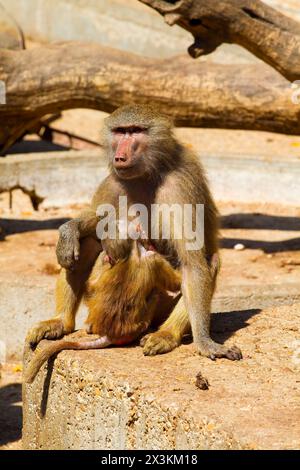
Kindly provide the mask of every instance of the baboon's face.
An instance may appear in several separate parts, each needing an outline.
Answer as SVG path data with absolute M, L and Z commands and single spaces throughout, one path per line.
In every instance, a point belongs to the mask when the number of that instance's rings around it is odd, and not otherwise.
M 131 179 L 143 176 L 146 172 L 147 155 L 149 147 L 149 136 L 146 128 L 135 126 L 129 126 L 127 127 L 119 127 L 112 129 L 112 137 L 111 141 L 112 153 L 112 165 L 117 175 L 123 179 Z

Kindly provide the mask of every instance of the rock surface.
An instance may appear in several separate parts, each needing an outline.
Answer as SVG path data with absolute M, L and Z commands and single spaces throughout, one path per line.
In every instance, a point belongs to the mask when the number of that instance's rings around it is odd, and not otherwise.
M 215 319 L 213 329 L 216 340 L 228 340 L 242 347 L 244 358 L 240 363 L 221 360 L 214 362 L 196 355 L 191 344 L 186 344 L 165 356 L 144 357 L 140 347 L 116 348 L 97 351 L 61 352 L 56 359 L 42 368 L 33 384 L 23 387 L 24 409 L 23 444 L 25 449 L 297 449 L 300 445 L 300 407 L 299 394 L 300 372 L 300 347 L 299 336 L 300 304 L 292 306 L 269 309 L 250 315 L 246 313 L 218 314 Z M 210 385 L 208 390 L 200 390 L 196 386 L 196 375 L 200 372 Z

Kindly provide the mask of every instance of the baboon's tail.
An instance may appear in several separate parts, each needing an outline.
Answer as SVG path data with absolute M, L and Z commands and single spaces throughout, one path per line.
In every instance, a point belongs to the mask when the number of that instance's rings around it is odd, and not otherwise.
M 86 341 L 88 340 L 80 341 L 70 341 L 62 339 L 61 340 L 53 341 L 43 347 L 37 349 L 32 358 L 27 368 L 24 373 L 23 378 L 25 383 L 32 383 L 36 376 L 42 365 L 54 355 L 58 353 L 63 350 L 78 350 L 101 349 L 111 345 L 111 341 L 106 337 L 101 337 L 94 340 Z

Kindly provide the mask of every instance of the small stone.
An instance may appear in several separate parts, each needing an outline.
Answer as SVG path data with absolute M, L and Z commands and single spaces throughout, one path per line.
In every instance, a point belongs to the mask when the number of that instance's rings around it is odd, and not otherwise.
M 196 381 L 195 383 L 196 387 L 202 390 L 208 390 L 209 388 L 209 383 L 207 379 L 203 377 L 201 372 L 199 372 L 196 376 Z
M 234 245 L 234 249 L 238 251 L 241 251 L 245 249 L 245 245 L 241 243 L 237 243 L 239 244 Z

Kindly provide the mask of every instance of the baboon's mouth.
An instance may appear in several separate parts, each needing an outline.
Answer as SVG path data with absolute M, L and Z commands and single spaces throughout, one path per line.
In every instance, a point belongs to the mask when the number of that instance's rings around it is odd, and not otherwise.
M 115 166 L 114 168 L 117 175 L 121 177 L 128 178 L 133 178 L 141 176 L 142 173 L 136 168 L 136 165 L 128 165 L 130 166 L 123 167 L 119 167 Z

